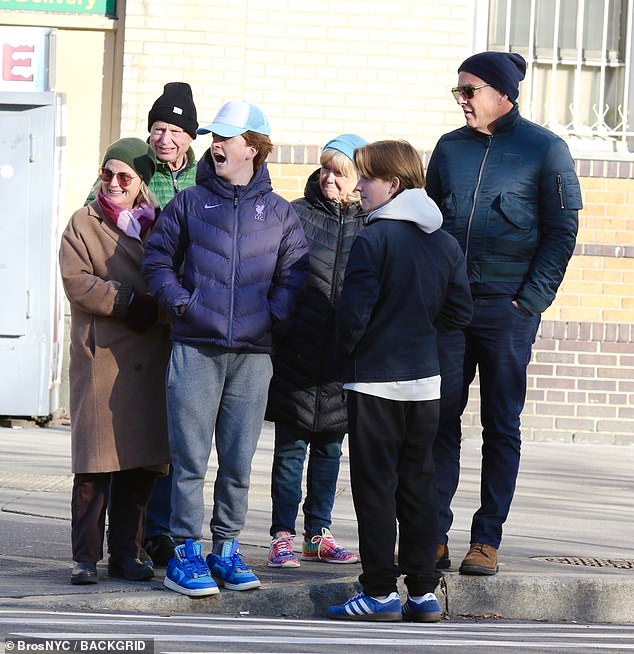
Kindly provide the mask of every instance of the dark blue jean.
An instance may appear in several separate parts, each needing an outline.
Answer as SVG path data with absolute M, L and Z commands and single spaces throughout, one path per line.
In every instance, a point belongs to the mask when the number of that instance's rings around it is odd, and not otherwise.
M 322 528 L 330 528 L 342 450 L 343 433 L 334 431 L 311 432 L 292 425 L 276 422 L 275 427 L 275 444 L 271 485 L 272 511 L 271 536 L 280 531 L 296 532 L 295 527 L 299 506 L 302 499 L 302 482 L 305 459 L 308 450 L 308 462 L 306 480 L 306 495 L 303 506 L 304 522 L 304 532 L 308 538 L 320 534 Z
M 170 521 L 171 505 L 172 471 L 171 465 L 168 475 L 157 477 L 151 497 L 147 507 L 145 530 L 145 540 L 160 535 L 170 535 L 169 525 Z
M 488 544 L 498 549 L 502 536 L 502 526 L 508 515 L 514 493 L 519 466 L 521 445 L 520 416 L 524 406 L 526 393 L 526 373 L 541 316 L 532 316 L 513 306 L 510 297 L 474 297 L 474 314 L 472 322 L 465 331 L 455 331 L 439 337 L 439 352 L 442 376 L 440 421 L 434 449 L 439 512 L 438 543 L 446 543 L 453 516 L 450 506 L 459 481 L 461 432 L 461 417 L 468 399 L 469 388 L 478 370 L 480 386 L 480 416 L 482 427 L 482 455 L 480 505 L 472 520 L 470 542 Z

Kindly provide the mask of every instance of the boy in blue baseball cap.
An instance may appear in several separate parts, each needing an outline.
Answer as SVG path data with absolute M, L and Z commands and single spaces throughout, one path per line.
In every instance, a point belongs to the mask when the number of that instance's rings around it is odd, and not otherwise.
M 251 464 L 262 426 L 271 374 L 272 329 L 289 317 L 302 292 L 309 261 L 303 229 L 291 204 L 273 192 L 265 160 L 272 148 L 269 124 L 261 109 L 245 101 L 231 101 L 222 106 L 213 122 L 198 132 L 213 135 L 212 143 L 198 165 L 196 185 L 179 193 L 161 214 L 153 238 L 148 242 L 143 270 L 153 295 L 174 317 L 171 336 L 173 343 L 167 382 L 167 402 L 170 448 L 174 478 L 170 530 L 176 543 L 175 556 L 168 564 L 164 586 L 190 597 L 217 594 L 219 585 L 234 590 L 258 589 L 260 581 L 241 559 L 238 538 L 246 517 Z M 212 551 L 205 560 L 202 555 L 203 487 L 214 434 L 218 462 L 211 523 Z

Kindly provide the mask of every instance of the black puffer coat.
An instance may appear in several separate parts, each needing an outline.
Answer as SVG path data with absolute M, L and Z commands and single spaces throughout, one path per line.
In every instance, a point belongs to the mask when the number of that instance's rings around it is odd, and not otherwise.
M 342 384 L 336 380 L 334 364 L 334 334 L 335 322 L 334 305 L 340 295 L 346 266 L 353 241 L 362 227 L 365 214 L 359 204 L 348 205 L 345 209 L 336 203 L 326 200 L 319 187 L 319 169 L 308 178 L 303 198 L 292 202 L 304 229 L 310 257 L 310 269 L 306 283 L 306 292 L 303 300 L 291 317 L 284 339 L 276 344 L 273 355 L 274 373 L 270 386 L 266 419 L 273 421 L 279 421 L 311 431 L 335 430 L 343 433 L 347 431 L 347 417 L 345 403 L 342 398 Z

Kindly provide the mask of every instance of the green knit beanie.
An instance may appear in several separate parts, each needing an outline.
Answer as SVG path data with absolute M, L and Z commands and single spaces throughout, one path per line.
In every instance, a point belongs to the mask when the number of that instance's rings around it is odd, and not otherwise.
M 135 170 L 135 171 L 143 180 L 148 185 L 156 169 L 156 158 L 155 154 L 148 144 L 139 138 L 130 137 L 128 138 L 123 138 L 111 144 L 106 151 L 102 163 L 102 168 L 108 160 L 115 160 L 122 161 Z

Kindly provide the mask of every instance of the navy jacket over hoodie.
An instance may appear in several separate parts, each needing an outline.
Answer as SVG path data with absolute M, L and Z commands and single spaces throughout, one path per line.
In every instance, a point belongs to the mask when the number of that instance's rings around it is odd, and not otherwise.
M 470 323 L 473 307 L 463 253 L 455 239 L 440 228 L 441 214 L 437 207 L 427 196 L 423 189 L 410 189 L 402 192 L 389 202 L 369 215 L 369 223 L 355 239 L 348 263 L 342 294 L 337 307 L 337 351 L 343 363 L 343 382 L 382 382 L 411 380 L 434 376 L 440 373 L 437 349 L 437 332 L 463 328 Z
M 160 304 L 176 315 L 171 336 L 173 340 L 188 343 L 206 343 L 233 350 L 270 353 L 272 348 L 271 330 L 274 324 L 287 319 L 300 297 L 308 267 L 308 257 L 304 232 L 291 204 L 273 192 L 266 163 L 259 167 L 247 186 L 235 186 L 216 176 L 213 164 L 208 151 L 198 164 L 197 184 L 180 192 L 165 207 L 147 244 L 143 270 L 150 291 Z

